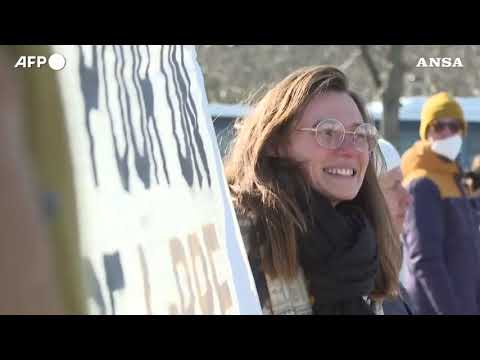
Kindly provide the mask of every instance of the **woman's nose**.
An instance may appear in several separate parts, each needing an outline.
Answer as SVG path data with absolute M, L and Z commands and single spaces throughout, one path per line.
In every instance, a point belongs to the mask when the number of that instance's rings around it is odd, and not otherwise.
M 455 134 L 450 128 L 451 127 L 445 126 L 439 134 L 442 140 L 449 137 Z
M 345 133 L 344 139 L 343 140 L 338 149 L 342 151 L 348 152 L 357 150 L 356 149 L 356 145 L 354 141 L 354 134 L 349 133 Z

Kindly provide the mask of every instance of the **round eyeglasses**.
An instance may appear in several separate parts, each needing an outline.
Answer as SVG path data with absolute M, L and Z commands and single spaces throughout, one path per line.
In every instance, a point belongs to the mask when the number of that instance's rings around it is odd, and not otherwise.
M 321 146 L 330 149 L 336 149 L 341 146 L 345 139 L 345 134 L 353 134 L 353 143 L 356 150 L 363 152 L 370 152 L 374 150 L 377 144 L 378 136 L 378 132 L 374 125 L 367 123 L 363 123 L 357 126 L 354 131 L 347 131 L 342 123 L 335 119 L 324 119 L 314 128 L 299 128 L 298 131 L 314 132 L 317 143 Z

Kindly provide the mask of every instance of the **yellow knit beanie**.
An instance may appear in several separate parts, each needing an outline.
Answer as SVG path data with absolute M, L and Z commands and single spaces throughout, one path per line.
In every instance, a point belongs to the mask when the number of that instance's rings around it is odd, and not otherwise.
M 463 135 L 466 135 L 467 129 L 467 124 L 464 118 L 463 110 L 455 99 L 446 92 L 441 92 L 429 97 L 423 106 L 421 114 L 421 120 L 419 132 L 420 138 L 426 140 L 428 127 L 434 120 L 444 117 L 450 117 L 458 120 L 461 124 L 463 132 Z

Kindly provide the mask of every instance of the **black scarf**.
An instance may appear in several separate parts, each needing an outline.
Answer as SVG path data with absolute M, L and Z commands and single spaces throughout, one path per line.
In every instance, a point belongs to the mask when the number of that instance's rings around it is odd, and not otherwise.
M 310 294 L 314 297 L 313 314 L 360 314 L 370 315 L 374 313 L 363 298 L 373 290 L 375 278 L 378 270 L 377 243 L 373 229 L 362 210 L 357 206 L 349 204 L 339 204 L 334 208 L 328 200 L 317 192 L 313 192 L 310 202 L 312 211 L 309 221 L 309 231 L 305 234 L 301 234 L 299 240 L 299 252 L 300 262 L 309 286 Z

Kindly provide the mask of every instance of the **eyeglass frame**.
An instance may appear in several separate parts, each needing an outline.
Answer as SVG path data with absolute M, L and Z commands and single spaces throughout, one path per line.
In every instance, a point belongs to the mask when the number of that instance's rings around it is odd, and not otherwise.
M 355 138 L 356 140 L 356 132 L 359 127 L 363 125 L 367 125 L 372 127 L 376 132 L 375 137 L 375 141 L 376 145 L 372 149 L 368 149 L 367 152 L 370 153 L 374 151 L 378 143 L 379 136 L 378 131 L 375 126 L 369 123 L 364 122 L 360 124 L 356 127 L 354 131 L 350 131 L 346 129 L 342 122 L 334 118 L 326 118 L 321 121 L 313 128 L 299 128 L 294 130 L 301 131 L 315 132 L 315 139 L 318 145 L 328 149 L 334 150 L 340 148 L 345 140 L 345 134 L 353 134 L 353 144 L 356 151 L 363 152 L 365 150 L 361 150 L 356 147 Z M 343 130 L 342 140 L 339 143 L 335 148 L 330 148 L 320 144 L 317 135 L 319 126 L 323 123 L 327 121 L 332 121 L 332 120 L 338 122 L 342 126 Z

